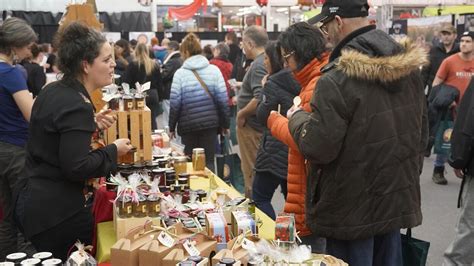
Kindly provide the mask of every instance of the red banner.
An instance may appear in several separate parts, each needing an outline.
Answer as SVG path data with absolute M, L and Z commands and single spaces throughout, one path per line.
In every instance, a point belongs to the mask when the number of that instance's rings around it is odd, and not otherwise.
M 207 0 L 194 0 L 194 2 L 186 6 L 173 8 L 169 8 L 168 11 L 169 17 L 175 19 L 182 20 L 186 20 L 192 18 L 198 10 L 202 8 L 204 12 L 207 8 Z

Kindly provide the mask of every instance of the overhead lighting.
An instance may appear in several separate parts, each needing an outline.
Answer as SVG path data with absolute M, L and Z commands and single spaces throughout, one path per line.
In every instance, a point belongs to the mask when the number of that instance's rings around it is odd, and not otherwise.
M 293 10 L 298 10 L 301 8 L 298 6 L 291 6 L 290 9 Z
M 276 9 L 277 12 L 284 12 L 288 10 L 288 8 L 283 8 L 285 7 Z
M 283 13 L 287 15 L 290 13 L 287 11 L 285 12 Z

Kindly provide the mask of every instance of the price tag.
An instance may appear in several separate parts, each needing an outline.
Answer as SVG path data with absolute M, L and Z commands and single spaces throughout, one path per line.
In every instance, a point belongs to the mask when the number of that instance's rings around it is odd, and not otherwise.
M 255 243 L 251 241 L 246 238 L 245 237 L 242 241 L 242 248 L 246 250 L 256 250 L 256 248 Z
M 200 252 L 199 251 L 193 243 L 188 240 L 186 240 L 183 245 L 185 249 L 191 257 L 192 256 L 200 256 Z
M 173 247 L 175 241 L 174 240 L 170 235 L 163 231 L 158 235 L 158 241 L 162 244 L 167 247 Z

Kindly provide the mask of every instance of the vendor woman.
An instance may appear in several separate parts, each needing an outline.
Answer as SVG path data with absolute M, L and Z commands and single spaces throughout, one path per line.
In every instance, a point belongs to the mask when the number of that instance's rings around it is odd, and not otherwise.
M 120 139 L 102 148 L 91 150 L 91 137 L 95 131 L 107 128 L 117 119 L 105 111 L 94 116 L 94 108 L 90 96 L 92 92 L 112 83 L 115 64 L 111 46 L 100 33 L 78 22 L 66 26 L 58 35 L 58 65 L 63 75 L 61 80 L 47 85 L 36 99 L 31 116 L 25 168 L 21 178 L 24 178 L 18 188 L 20 192 L 16 208 L 17 216 L 26 236 L 33 244 L 38 251 L 51 251 L 56 258 L 65 260 L 69 251 L 78 239 L 87 245 L 92 243 L 93 221 L 91 210 L 85 206 L 84 186 L 87 179 L 104 176 L 115 171 L 117 157 L 128 153 L 132 148 L 129 139 Z

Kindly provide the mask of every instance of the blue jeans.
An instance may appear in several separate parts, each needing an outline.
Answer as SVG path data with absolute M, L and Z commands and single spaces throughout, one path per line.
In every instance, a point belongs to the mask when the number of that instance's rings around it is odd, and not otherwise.
M 437 167 L 444 167 L 446 162 L 447 162 L 448 156 L 443 154 L 436 154 L 436 157 L 434 162 L 434 166 Z
M 391 232 L 361 240 L 345 240 L 327 239 L 327 254 L 337 257 L 352 266 L 398 266 L 403 265 L 402 256 L 400 230 L 398 229 Z
M 257 207 L 275 221 L 276 217 L 275 212 L 271 204 L 271 202 L 274 192 L 280 184 L 282 193 L 286 200 L 287 190 L 287 180 L 277 176 L 269 172 L 256 172 L 254 178 L 252 189 L 253 193 L 253 199 Z
M 326 239 L 322 237 L 319 237 L 313 234 L 312 235 L 304 236 L 300 237 L 301 241 L 302 239 L 302 244 L 311 246 L 311 249 L 312 253 L 321 254 L 326 254 Z

